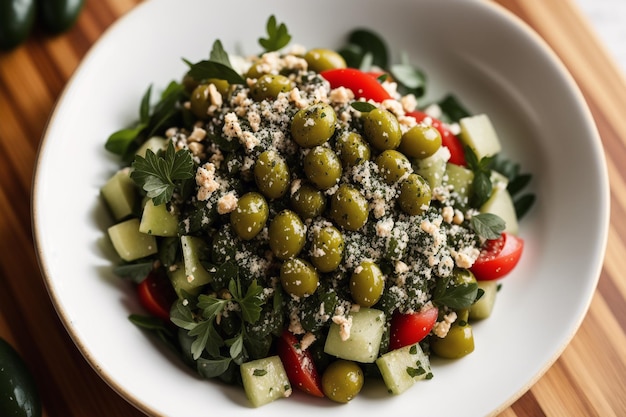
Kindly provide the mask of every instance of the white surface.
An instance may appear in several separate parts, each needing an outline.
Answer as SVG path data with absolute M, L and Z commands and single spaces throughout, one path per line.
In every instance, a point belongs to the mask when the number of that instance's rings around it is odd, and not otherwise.
M 304 13 L 289 0 L 248 1 L 236 0 L 221 4 L 233 11 L 215 12 L 215 5 L 204 0 L 155 0 L 145 2 L 115 24 L 87 56 L 66 89 L 51 120 L 43 142 L 34 184 L 33 215 L 36 245 L 51 297 L 64 323 L 87 360 L 114 389 L 144 411 L 156 415 L 201 417 L 228 410 L 236 415 L 319 416 L 320 411 L 348 411 L 362 416 L 405 415 L 409 409 L 414 416 L 479 416 L 498 411 L 518 397 L 549 367 L 570 341 L 585 314 L 598 279 L 608 228 L 608 181 L 599 139 L 587 108 L 571 79 L 535 34 L 505 12 L 487 2 L 469 0 L 376 2 L 363 9 L 358 0 L 319 0 Z M 341 406 L 295 393 L 291 399 L 279 400 L 258 410 L 250 408 L 241 390 L 196 378 L 148 336 L 127 321 L 128 313 L 141 311 L 128 287 L 115 277 L 102 242 L 109 220 L 98 198 L 99 188 L 118 166 L 103 148 L 106 136 L 137 118 L 139 101 L 148 84 L 163 88 L 170 79 L 179 79 L 186 68 L 181 59 L 202 60 L 217 36 L 229 51 L 259 52 L 256 39 L 263 34 L 266 17 L 273 13 L 289 26 L 297 43 L 309 46 L 339 47 L 348 31 L 361 25 L 377 31 L 399 52 L 407 52 L 429 76 L 430 99 L 454 91 L 473 113 L 487 112 L 502 138 L 505 151 L 535 176 L 533 184 L 539 203 L 521 223 L 521 233 L 527 247 L 519 267 L 505 281 L 491 319 L 475 325 L 476 351 L 468 357 L 452 362 L 434 361 L 434 379 L 418 384 L 402 396 L 390 397 L 380 384 L 371 384 L 349 405 Z
M 608 50 L 626 76 L 626 1 L 622 0 L 575 0 L 575 2 L 580 8 L 589 20 L 598 35 L 605 45 Z

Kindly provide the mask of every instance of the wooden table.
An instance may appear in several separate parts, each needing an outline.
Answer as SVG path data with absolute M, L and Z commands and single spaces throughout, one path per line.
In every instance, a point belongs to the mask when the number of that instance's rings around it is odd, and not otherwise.
M 39 270 L 33 246 L 30 213 L 31 184 L 37 148 L 48 117 L 65 84 L 90 47 L 108 26 L 135 6 L 140 0 L 88 0 L 76 26 L 61 36 L 49 38 L 38 32 L 21 47 L 9 53 L 0 54 L 0 247 L 0 335 L 14 345 L 26 360 L 40 386 L 45 416 L 64 417 L 127 417 L 143 415 L 106 385 L 84 359 L 71 340 L 52 306 Z M 626 162 L 626 82 L 583 17 L 570 0 L 496 0 L 532 26 L 554 49 L 569 69 L 582 90 L 594 116 L 606 151 L 611 182 L 612 214 L 607 253 L 599 282 L 588 313 L 575 337 L 560 357 L 532 388 L 500 415 L 504 417 L 523 416 L 626 416 L 626 282 L 623 278 L 626 267 L 626 204 L 626 171 L 620 169 Z

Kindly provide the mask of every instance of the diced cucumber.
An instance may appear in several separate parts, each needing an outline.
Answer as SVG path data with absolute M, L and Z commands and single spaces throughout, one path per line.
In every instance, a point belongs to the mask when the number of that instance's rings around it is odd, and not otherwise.
M 492 156 L 501 151 L 501 146 L 500 141 L 489 117 L 485 113 L 472 116 L 466 117 L 459 120 L 459 124 L 461 129 L 460 139 L 473 150 L 479 160 L 486 156 Z
M 477 281 L 478 287 L 484 291 L 483 296 L 475 303 L 470 307 L 469 314 L 470 320 L 479 320 L 484 319 L 490 316 L 494 306 L 498 289 L 498 285 L 497 281 Z
M 442 185 L 443 179 L 446 169 L 446 160 L 440 151 L 439 151 L 431 156 L 423 159 L 413 159 L 413 167 L 415 172 L 426 179 L 432 189 L 433 189 Z
M 254 407 L 259 407 L 282 397 L 287 397 L 291 395 L 292 389 L 283 365 L 278 355 L 252 361 L 244 363 L 240 366 L 240 370 L 244 389 L 247 397 Z
M 385 316 L 383 312 L 377 309 L 361 307 L 358 311 L 351 312 L 347 319 L 352 321 L 349 331 L 349 337 L 346 339 L 342 338 L 342 329 L 340 325 L 334 322 L 331 324 L 325 344 L 324 352 L 346 360 L 351 360 L 363 363 L 371 363 L 375 361 L 378 355 L 381 341 L 384 332 Z
M 156 154 L 158 150 L 162 150 L 166 149 L 166 144 L 167 142 L 165 138 L 157 136 L 153 136 L 144 142 L 138 149 L 134 154 L 141 156 L 145 158 L 146 150 L 149 149 Z
M 139 230 L 140 223 L 138 218 L 133 218 L 114 225 L 108 228 L 108 233 L 115 249 L 121 258 L 126 261 L 132 261 L 138 259 L 157 253 L 157 243 L 155 237 L 147 234 L 141 233 Z
M 194 285 L 189 281 L 183 264 L 177 263 L 169 268 L 168 267 L 167 274 L 169 279 L 176 293 L 180 299 L 183 299 L 190 295 L 194 296 L 199 294 L 202 287 L 200 286 Z
M 505 221 L 505 231 L 515 235 L 517 235 L 519 228 L 517 217 L 513 201 L 509 193 L 506 188 L 501 186 L 494 186 L 492 190 L 492 194 L 486 202 L 480 207 L 479 211 L 482 213 L 491 213 L 497 215 Z
M 133 213 L 137 200 L 136 189 L 136 185 L 130 177 L 130 170 L 123 169 L 116 172 L 105 184 L 101 189 L 101 193 L 115 220 L 119 221 L 129 216 Z
M 452 186 L 454 191 L 459 197 L 458 203 L 462 205 L 467 205 L 471 189 L 471 185 L 475 174 L 469 169 L 462 166 L 450 163 L 446 163 L 446 184 Z
M 144 206 L 140 226 L 140 232 L 150 234 L 157 236 L 172 237 L 177 235 L 178 229 L 178 216 L 168 211 L 166 204 L 155 206 L 152 199 L 149 199 Z
M 386 353 L 375 361 L 380 371 L 386 386 L 391 394 L 400 394 L 408 389 L 416 382 L 425 379 L 431 375 L 431 368 L 429 358 L 423 351 L 418 342 L 417 344 L 406 346 Z
M 212 274 L 202 265 L 202 261 L 210 259 L 210 249 L 208 245 L 203 239 L 192 236 L 182 236 L 181 241 L 185 273 L 189 282 L 192 287 L 198 287 L 206 284 L 212 281 Z

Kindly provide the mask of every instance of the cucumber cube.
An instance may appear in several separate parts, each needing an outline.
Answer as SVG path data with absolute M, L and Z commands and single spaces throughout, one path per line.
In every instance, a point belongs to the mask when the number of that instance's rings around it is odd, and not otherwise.
M 203 266 L 202 261 L 210 259 L 210 248 L 206 242 L 200 238 L 192 236 L 182 236 L 181 239 L 183 259 L 184 261 L 184 270 L 191 287 L 198 287 L 206 284 L 212 281 L 212 274 Z
M 157 243 L 155 237 L 147 234 L 141 233 L 139 230 L 140 221 L 136 217 L 108 227 L 108 234 L 112 242 L 115 249 L 121 258 L 126 261 L 131 261 L 145 257 L 157 253 Z
M 291 395 L 292 389 L 288 378 L 282 363 L 278 356 L 272 356 L 270 357 L 251 361 L 244 363 L 240 366 L 240 370 L 243 384 L 246 395 L 249 400 L 254 407 L 259 407 L 282 397 L 287 397 Z
M 404 347 L 386 353 L 376 360 L 376 364 L 380 371 L 386 386 L 390 393 L 395 394 L 400 394 L 410 388 L 416 382 L 428 378 L 432 376 L 429 358 L 423 351 L 418 343 Z
M 349 337 L 346 333 L 345 328 L 335 322 L 331 323 L 323 352 L 344 359 L 364 363 L 373 363 L 378 356 L 380 345 L 384 331 L 385 320 L 385 316 L 383 312 L 377 309 L 361 307 L 358 311 L 352 312 L 348 316 L 347 320 L 352 322 L 349 328 Z
M 192 285 L 194 282 L 189 280 L 185 271 L 184 265 L 178 263 L 167 269 L 167 274 L 174 289 L 179 298 L 182 299 L 186 298 L 189 295 L 195 296 L 199 294 L 202 286 Z
M 140 230 L 142 233 L 151 234 L 157 236 L 170 237 L 177 236 L 178 230 L 178 216 L 168 211 L 166 204 L 155 206 L 152 199 L 149 199 L 144 206 L 140 226 Z
M 517 217 L 513 201 L 508 190 L 500 185 L 501 186 L 494 186 L 492 190 L 492 194 L 486 202 L 480 207 L 479 211 L 482 213 L 491 213 L 497 215 L 505 221 L 505 230 L 503 231 L 516 235 L 518 234 L 519 228 Z
M 458 203 L 463 206 L 467 205 L 471 189 L 471 185 L 474 178 L 474 174 L 471 170 L 459 165 L 448 163 L 446 165 L 446 170 L 445 183 L 453 187 L 453 191 L 458 195 Z
M 122 169 L 114 174 L 105 184 L 101 189 L 101 193 L 115 220 L 119 221 L 131 215 L 137 201 L 135 182 L 130 177 L 130 171 L 127 169 Z
M 463 118 L 458 121 L 461 129 L 460 139 L 473 150 L 479 160 L 484 157 L 494 155 L 501 151 L 501 146 L 500 141 L 489 117 L 485 114 L 481 114 Z
M 162 137 L 157 136 L 153 136 L 144 142 L 138 149 L 134 154 L 144 157 L 148 148 L 155 154 L 160 150 L 166 150 L 166 139 Z
M 431 189 L 433 189 L 442 185 L 444 175 L 446 171 L 446 160 L 440 151 L 439 151 L 431 156 L 423 159 L 413 159 L 413 167 L 415 172 L 427 180 Z
M 494 306 L 498 289 L 498 285 L 497 281 L 477 281 L 478 287 L 484 291 L 483 296 L 469 308 L 469 316 L 470 320 L 479 320 L 484 319 L 490 316 Z

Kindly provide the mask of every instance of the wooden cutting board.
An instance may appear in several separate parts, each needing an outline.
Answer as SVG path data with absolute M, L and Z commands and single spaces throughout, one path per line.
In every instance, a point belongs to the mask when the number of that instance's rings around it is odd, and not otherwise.
M 48 117 L 59 94 L 86 52 L 108 26 L 135 6 L 140 0 L 88 0 L 76 26 L 61 36 L 52 38 L 36 33 L 21 47 L 9 53 L 0 53 L 0 213 L 0 334 L 17 348 L 27 362 L 40 386 L 45 416 L 64 417 L 131 417 L 144 415 L 124 400 L 93 371 L 74 345 L 57 316 L 48 296 L 38 266 L 33 246 L 30 213 L 31 183 L 37 148 Z M 606 151 L 611 182 L 612 214 L 607 252 L 599 283 L 588 313 L 576 335 L 560 357 L 530 389 L 500 414 L 505 417 L 570 416 L 626 416 L 626 281 L 623 277 L 626 270 L 626 243 L 622 237 L 626 235 L 626 179 L 622 168 L 626 161 L 626 82 L 589 25 L 570 0 L 496 0 L 531 25 L 551 46 L 569 69 L 580 87 L 593 113 Z

